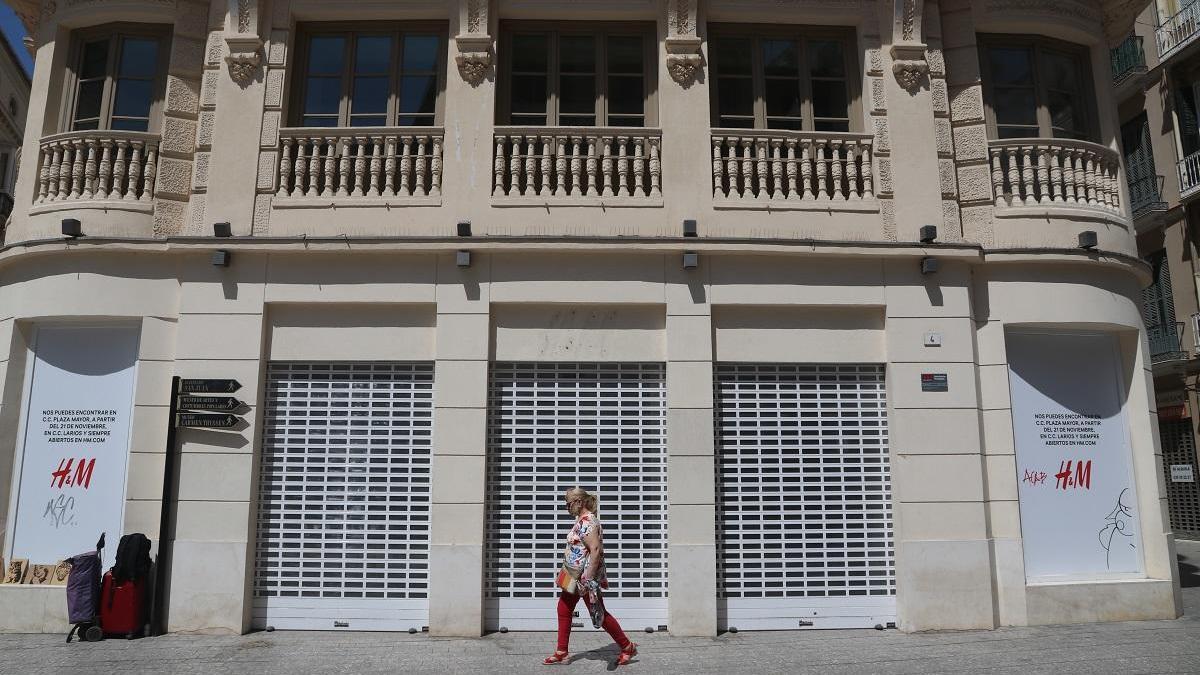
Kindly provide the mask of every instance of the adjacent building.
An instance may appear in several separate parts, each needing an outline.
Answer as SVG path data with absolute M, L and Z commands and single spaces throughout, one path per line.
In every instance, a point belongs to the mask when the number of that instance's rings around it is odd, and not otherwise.
M 0 52 L 0 229 L 12 211 L 14 190 L 21 149 L 23 145 L 25 115 L 27 111 L 30 92 L 30 80 L 6 37 L 0 37 L 3 48 Z
M 598 491 L 612 588 L 606 603 L 627 627 L 703 636 L 726 630 L 894 626 L 907 631 L 1175 617 L 1181 608 L 1154 395 L 1154 368 L 1141 301 L 1157 270 L 1140 256 L 1137 202 L 1109 59 L 1141 7 L 1121 0 L 855 0 L 389 1 L 9 0 L 29 24 L 37 59 L 13 217 L 0 252 L 0 486 L 5 558 L 46 566 L 125 531 L 149 534 L 165 573 L 162 621 L 170 631 L 413 630 L 448 636 L 553 627 L 554 573 L 567 526 L 562 492 L 575 484 Z M 58 631 L 66 625 L 62 588 L 25 583 L 0 585 L 0 629 Z

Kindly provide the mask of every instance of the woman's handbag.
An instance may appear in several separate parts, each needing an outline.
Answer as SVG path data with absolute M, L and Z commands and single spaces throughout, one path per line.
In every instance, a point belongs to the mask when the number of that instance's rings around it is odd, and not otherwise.
M 566 593 L 574 595 L 578 594 L 578 580 L 583 571 L 583 567 L 572 567 L 564 562 L 561 566 L 556 578 L 556 585 Z

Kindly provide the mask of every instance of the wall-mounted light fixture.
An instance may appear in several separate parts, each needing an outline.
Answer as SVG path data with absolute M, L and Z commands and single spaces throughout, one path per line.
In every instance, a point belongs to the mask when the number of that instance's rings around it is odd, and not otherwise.
M 459 268 L 467 268 L 471 266 L 471 252 L 468 250 L 460 250 L 456 252 L 456 263 Z
M 72 238 L 76 238 L 82 236 L 81 221 L 73 218 L 61 219 L 61 231 L 64 236 Z
M 1098 244 L 1098 239 L 1095 231 L 1081 231 L 1078 236 L 1078 246 L 1082 249 L 1088 250 L 1096 248 Z
M 920 228 L 919 242 L 926 244 L 933 243 L 937 238 L 938 235 L 936 226 L 932 225 L 925 225 Z
M 227 222 L 219 222 L 213 224 L 213 228 L 214 236 L 220 238 L 232 237 L 231 223 Z
M 211 257 L 211 263 L 213 266 L 224 267 L 228 267 L 230 264 L 232 255 L 230 251 L 221 249 L 222 250 L 215 250 Z
M 939 264 L 937 259 L 932 257 L 926 257 L 921 259 L 920 268 L 922 274 L 925 275 L 937 273 L 939 269 Z
M 693 219 L 685 219 L 683 222 L 683 237 L 698 237 L 697 228 L 697 221 Z
M 472 236 L 472 222 L 467 220 L 457 222 L 457 236 L 462 237 L 468 237 Z
M 687 251 L 683 252 L 682 265 L 683 269 L 694 269 L 698 267 L 698 253 L 694 252 Z

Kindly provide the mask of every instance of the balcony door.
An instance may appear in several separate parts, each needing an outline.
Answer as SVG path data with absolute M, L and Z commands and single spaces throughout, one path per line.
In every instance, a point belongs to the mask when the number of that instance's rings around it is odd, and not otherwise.
M 1160 189 L 1155 165 L 1147 114 L 1143 112 L 1121 126 L 1122 147 L 1126 169 L 1132 209 L 1136 212 L 1143 205 L 1160 201 Z
M 1181 352 L 1180 333 L 1176 319 L 1167 254 L 1164 249 L 1146 258 L 1146 262 L 1151 266 L 1153 274 L 1153 282 L 1143 290 L 1143 316 L 1146 327 L 1152 362 L 1163 360 L 1173 354 Z

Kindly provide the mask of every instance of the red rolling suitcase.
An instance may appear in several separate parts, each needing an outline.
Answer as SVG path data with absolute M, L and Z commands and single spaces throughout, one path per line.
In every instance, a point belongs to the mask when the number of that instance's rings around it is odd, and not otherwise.
M 101 588 L 99 607 L 99 622 L 104 635 L 130 638 L 142 635 L 145 619 L 145 588 L 144 579 L 136 580 L 127 580 L 117 583 L 111 571 L 104 575 Z

